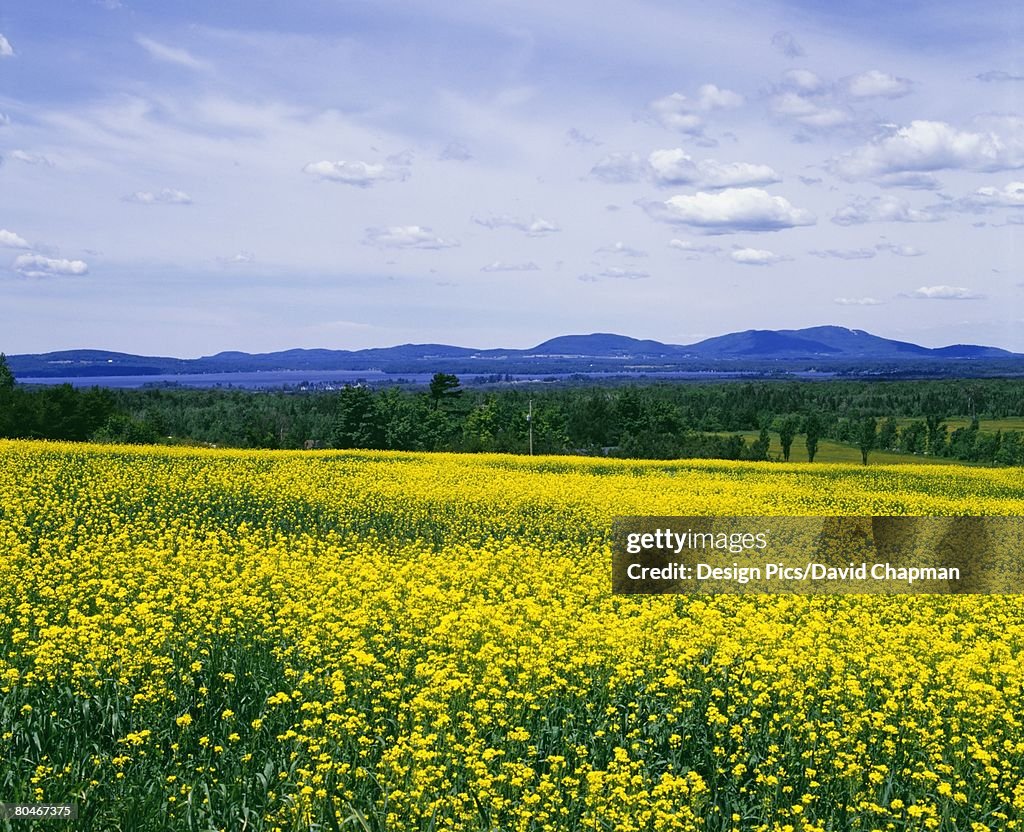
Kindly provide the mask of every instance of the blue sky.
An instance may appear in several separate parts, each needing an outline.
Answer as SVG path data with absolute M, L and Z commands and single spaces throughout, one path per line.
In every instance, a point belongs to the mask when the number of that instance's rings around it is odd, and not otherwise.
M 526 347 L 558 334 L 608 331 L 680 344 L 745 328 L 789 328 L 834 323 L 934 346 L 968 341 L 1024 350 L 1024 276 L 1018 252 L 1024 225 L 1024 15 L 1014 3 L 849 3 L 489 2 L 163 2 L 14 0 L 0 10 L 0 350 L 13 353 L 87 347 L 180 356 L 304 347 L 356 348 L 410 342 Z

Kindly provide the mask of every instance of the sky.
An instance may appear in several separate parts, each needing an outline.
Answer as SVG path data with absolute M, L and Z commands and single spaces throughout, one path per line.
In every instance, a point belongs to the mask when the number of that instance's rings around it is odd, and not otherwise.
M 81 348 L 191 357 L 227 350 L 352 349 L 410 343 L 526 348 L 558 335 L 606 331 L 683 345 L 732 331 L 837 324 L 928 346 L 978 342 L 1024 352 L 1024 42 L 1024 12 L 1018 2 L 669 2 L 665 0 L 466 2 L 459 0 L 295 0 L 287 1 L 7 0 L 0 8 L 0 350 L 10 354 Z

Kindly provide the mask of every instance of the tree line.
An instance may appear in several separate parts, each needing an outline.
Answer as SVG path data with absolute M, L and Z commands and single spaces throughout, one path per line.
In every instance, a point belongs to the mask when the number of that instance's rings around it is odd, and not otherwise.
M 583 454 L 662 459 L 700 457 L 734 459 L 767 459 L 771 432 L 778 434 L 784 459 L 797 452 L 813 460 L 821 438 L 859 446 L 865 464 L 874 449 L 1009 465 L 1024 465 L 1024 436 L 1018 431 L 982 432 L 979 420 L 1024 416 L 1024 381 L 994 379 L 963 381 L 777 381 L 576 386 L 534 385 L 529 388 L 463 389 L 455 376 L 439 372 L 426 389 L 382 388 L 354 385 L 335 392 L 253 391 L 218 389 L 77 389 L 67 385 L 29 388 L 17 385 L 0 356 L 0 436 L 137 443 L 180 442 L 244 448 L 301 448 L 309 444 L 321 447 L 440 451 L 528 453 L 531 432 L 537 454 Z M 953 417 L 970 419 L 969 426 L 950 430 L 948 422 Z M 793 448 L 799 436 L 804 447 Z

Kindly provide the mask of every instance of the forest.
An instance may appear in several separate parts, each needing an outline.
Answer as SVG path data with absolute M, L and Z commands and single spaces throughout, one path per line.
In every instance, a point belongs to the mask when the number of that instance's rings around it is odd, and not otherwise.
M 818 440 L 827 439 L 859 447 L 865 465 L 871 452 L 880 450 L 1002 465 L 1024 465 L 1024 433 L 1019 430 L 981 430 L 980 422 L 1024 417 L 1024 381 L 994 379 L 911 381 L 795 381 L 643 383 L 614 386 L 584 385 L 534 385 L 489 389 L 463 388 L 455 375 L 440 373 L 423 389 L 353 385 L 338 391 L 318 391 L 146 388 L 140 389 L 74 388 L 69 385 L 31 387 L 17 384 L 0 355 L 0 437 L 104 442 L 186 444 L 246 448 L 335 448 L 530 453 L 543 454 L 578 454 L 660 459 L 686 458 L 767 459 L 770 433 L 778 437 L 782 459 L 794 454 L 813 460 Z M 952 428 L 954 418 L 966 423 Z

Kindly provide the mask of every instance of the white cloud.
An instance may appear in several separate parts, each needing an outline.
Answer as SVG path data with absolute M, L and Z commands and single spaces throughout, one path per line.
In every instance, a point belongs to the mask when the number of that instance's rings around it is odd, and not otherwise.
M 904 257 L 914 257 L 921 256 L 926 252 L 916 247 L 911 245 L 888 243 L 880 243 L 875 246 L 880 251 L 887 251 L 894 255 Z
M 688 253 L 695 254 L 713 254 L 722 250 L 719 246 L 704 244 L 699 244 L 674 238 L 668 244 L 669 247 Z
M 704 122 L 701 114 L 723 109 L 733 109 L 744 104 L 744 97 L 732 91 L 720 88 L 713 84 L 705 84 L 699 88 L 696 100 L 692 99 L 681 93 L 676 92 L 652 102 L 649 106 L 656 121 L 668 129 L 696 136 L 703 132 Z
M 694 187 L 717 188 L 770 184 L 781 181 L 778 175 L 770 166 L 743 162 L 723 163 L 713 160 L 695 160 L 680 148 L 653 151 L 650 155 L 648 161 L 651 178 L 657 184 L 663 186 L 689 185 Z
M 841 305 L 868 306 L 879 305 L 883 302 L 871 297 L 850 298 L 840 297 L 834 299 L 834 303 Z
M 178 205 L 187 205 L 192 203 L 192 198 L 186 193 L 181 190 L 166 188 L 158 192 L 139 191 L 124 197 L 124 201 L 147 205 L 161 204 Z
M 868 259 L 876 257 L 876 251 L 872 249 L 860 248 L 856 249 L 840 249 L 812 250 L 807 253 L 820 258 L 849 260 Z
M 173 64 L 197 71 L 204 71 L 210 69 L 210 63 L 196 58 L 186 50 L 165 45 L 144 36 L 136 36 L 136 42 L 146 50 L 153 59 L 167 63 Z
M 531 236 L 541 236 L 550 233 L 557 232 L 561 230 L 556 224 L 542 218 L 538 218 L 531 221 L 526 230 L 527 234 Z
M 608 155 L 595 164 L 590 173 L 594 177 L 602 181 L 610 183 L 630 183 L 637 182 L 644 178 L 647 172 L 647 166 L 637 153 L 629 152 L 616 152 Z
M 591 175 L 607 183 L 634 183 L 646 178 L 660 187 L 681 186 L 715 189 L 720 188 L 770 184 L 781 181 L 776 171 L 767 165 L 743 162 L 724 163 L 713 159 L 697 160 L 680 148 L 654 150 L 645 162 L 637 153 L 629 152 L 612 153 L 600 160 L 591 170 Z
M 862 130 L 876 118 L 870 111 L 851 105 L 868 103 L 872 98 L 898 98 L 912 91 L 913 81 L 873 70 L 844 78 L 835 83 L 829 82 L 808 69 L 793 69 L 784 73 L 780 82 L 768 88 L 768 110 L 779 119 L 789 121 L 810 131 L 821 132 L 834 131 L 841 128 Z M 806 136 L 798 137 L 806 141 Z
M 30 248 L 29 243 L 19 235 L 6 229 L 0 229 L 0 246 L 9 248 L 26 249 Z
M 984 296 L 967 288 L 942 285 L 921 287 L 910 294 L 912 298 L 922 299 L 959 300 L 971 300 L 984 298 Z
M 704 112 L 722 109 L 736 109 L 746 102 L 743 96 L 730 90 L 720 88 L 713 84 L 703 84 L 698 91 L 698 108 Z
M 910 93 L 914 83 L 908 79 L 894 76 L 877 70 L 870 70 L 845 79 L 845 86 L 849 95 L 855 98 L 871 98 L 875 97 L 896 98 L 904 96 Z
M 481 271 L 488 272 L 502 272 L 525 271 L 538 271 L 540 267 L 535 263 L 531 261 L 520 263 L 507 263 L 500 261 L 495 261 L 481 268 Z
M 13 49 L 6 37 L 0 32 L 0 57 L 11 57 L 15 54 Z
M 698 135 L 703 131 L 704 121 L 695 110 L 694 104 L 684 95 L 680 93 L 674 93 L 650 103 L 650 108 L 656 120 L 663 126 L 672 130 L 693 135 Z
M 818 101 L 794 91 L 786 91 L 773 96 L 769 103 L 772 113 L 779 117 L 792 120 L 805 127 L 821 130 L 825 130 L 842 126 L 853 121 L 853 115 L 849 110 L 835 105 L 827 99 Z
M 791 33 L 787 31 L 778 31 L 771 37 L 771 45 L 785 56 L 792 59 L 805 56 L 805 53 L 802 47 Z
M 975 205 L 995 207 L 1024 207 L 1024 182 L 1016 181 L 1008 184 L 1001 188 L 988 186 L 980 188 L 966 199 Z
M 876 222 L 934 222 L 943 219 L 937 212 L 927 209 L 918 209 L 911 207 L 907 201 L 891 195 L 884 195 L 868 199 L 860 198 L 837 211 L 831 222 L 844 226 Z
M 810 211 L 794 207 L 785 197 L 774 196 L 759 188 L 731 188 L 716 193 L 700 192 L 691 196 L 677 195 L 663 202 L 651 202 L 642 205 L 653 218 L 667 222 L 692 226 L 700 229 L 705 233 L 729 233 L 735 231 L 775 231 L 780 229 L 816 224 L 816 219 Z
M 620 241 L 611 245 L 598 248 L 595 253 L 620 254 L 627 257 L 638 258 L 647 257 L 648 253 L 644 251 L 631 247 Z
M 730 256 L 733 261 L 741 265 L 767 266 L 790 259 L 789 257 L 767 250 L 751 248 L 740 248 L 733 251 Z
M 500 215 L 484 219 L 474 218 L 474 222 L 487 228 L 494 229 L 505 227 L 519 230 L 525 232 L 528 236 L 541 237 L 561 230 L 556 224 L 542 218 L 534 218 L 530 220 L 526 220 L 505 215 Z
M 88 273 L 88 265 L 82 260 L 55 259 L 33 254 L 23 254 L 15 258 L 12 266 L 14 270 L 27 277 L 37 278 L 55 276 L 80 276 Z
M 416 225 L 406 226 L 374 227 L 366 229 L 364 243 L 384 248 L 435 249 L 454 247 L 459 245 L 458 241 L 445 240 L 433 234 L 430 228 Z
M 303 167 L 303 172 L 317 177 L 322 180 L 337 182 L 363 188 L 368 188 L 380 182 L 395 181 L 403 181 L 409 177 L 409 168 L 400 165 L 368 163 L 361 161 L 332 161 L 310 162 Z
M 245 251 L 241 251 L 228 258 L 222 258 L 221 261 L 227 265 L 235 265 L 248 264 L 255 261 L 255 255 L 251 252 Z
M 47 167 L 54 167 L 54 162 L 44 155 L 30 153 L 20 150 L 13 150 L 10 155 L 11 158 L 27 164 L 40 165 Z
M 909 172 L 928 172 L 946 169 L 963 169 L 987 172 L 1024 167 L 1024 137 L 1019 130 L 1010 135 L 1002 136 L 992 132 L 975 132 L 958 130 L 946 122 L 915 120 L 908 126 L 900 128 L 832 161 L 831 166 L 833 172 L 848 180 L 870 179 L 887 175 Z M 1007 119 L 1007 126 L 1013 126 Z
M 795 90 L 801 93 L 815 93 L 820 92 L 826 89 L 826 83 L 815 73 L 806 69 L 794 69 L 786 72 L 783 76 L 782 86 L 789 89 Z

